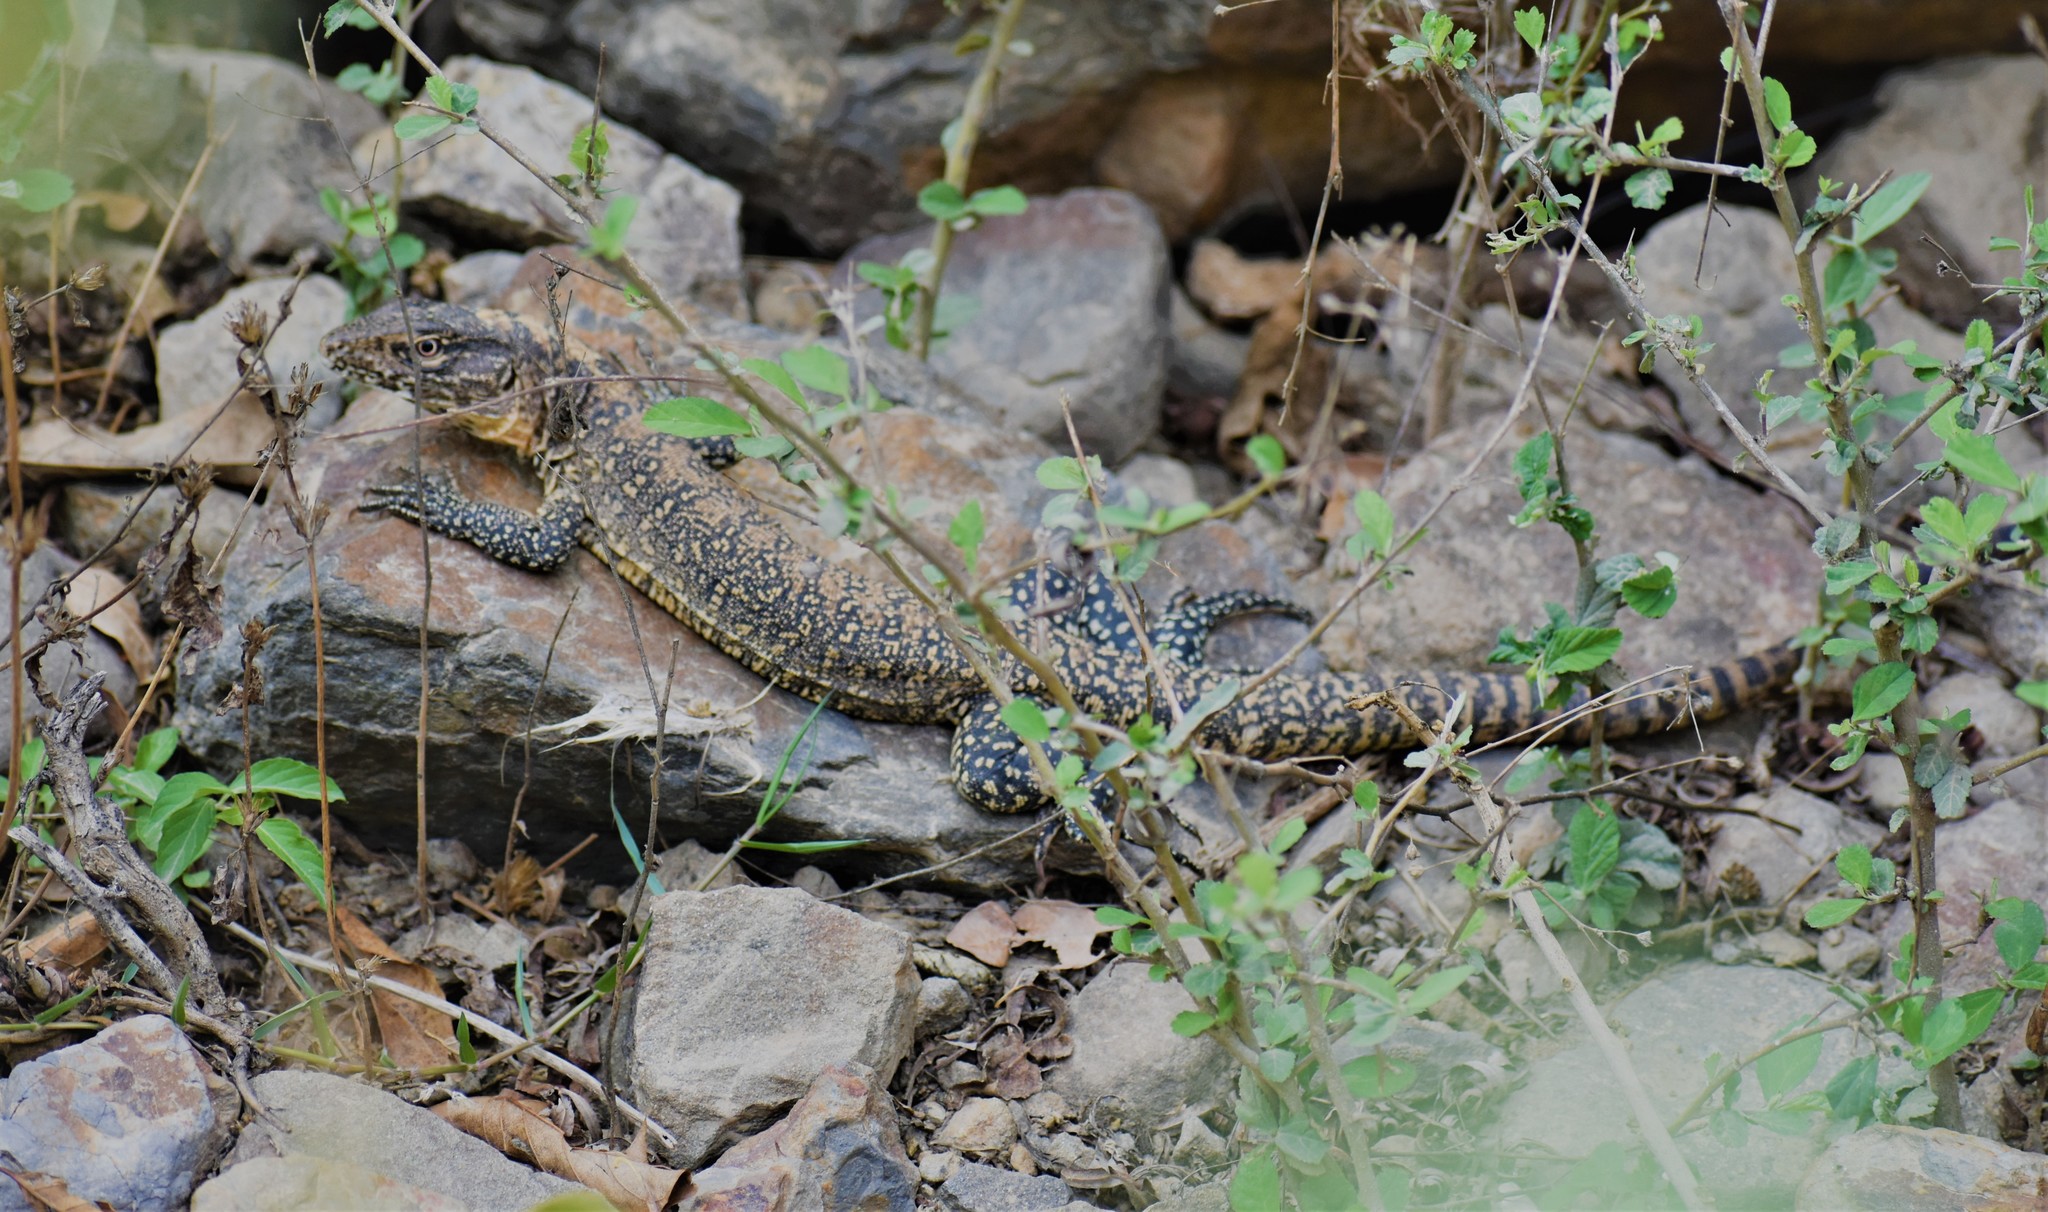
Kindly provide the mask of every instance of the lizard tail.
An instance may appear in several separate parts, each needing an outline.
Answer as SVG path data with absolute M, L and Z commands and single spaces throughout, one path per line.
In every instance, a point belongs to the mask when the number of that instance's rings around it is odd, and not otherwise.
M 1348 703 L 1382 690 L 1391 693 L 1432 726 L 1443 720 L 1454 700 L 1464 700 L 1458 727 L 1471 726 L 1473 742 L 1487 743 L 1569 715 L 1573 719 L 1548 739 L 1581 744 L 1589 734 L 1591 716 L 1583 690 L 1556 710 L 1545 710 L 1537 687 L 1523 675 L 1503 671 L 1379 676 L 1338 673 L 1273 679 L 1213 718 L 1202 728 L 1204 742 L 1261 759 L 1319 754 L 1352 754 L 1417 746 L 1419 742 L 1391 708 L 1383 705 L 1354 710 Z M 1599 710 L 1607 737 L 1638 736 L 1721 717 L 1763 700 L 1799 668 L 1800 652 L 1783 644 L 1733 661 L 1660 675 L 1608 695 Z M 1201 683 L 1218 676 L 1202 670 Z

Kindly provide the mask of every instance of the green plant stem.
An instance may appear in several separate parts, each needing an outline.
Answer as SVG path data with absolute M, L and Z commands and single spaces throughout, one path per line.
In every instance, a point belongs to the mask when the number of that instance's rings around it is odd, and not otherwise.
M 1004 0 L 978 73 L 967 94 L 953 140 L 946 146 L 944 180 L 965 196 L 975 146 L 993 101 L 1003 59 L 1015 35 L 1026 0 Z M 940 220 L 935 223 L 931 246 L 932 264 L 914 316 L 912 350 L 919 360 L 928 359 L 937 303 L 955 235 L 951 221 Z

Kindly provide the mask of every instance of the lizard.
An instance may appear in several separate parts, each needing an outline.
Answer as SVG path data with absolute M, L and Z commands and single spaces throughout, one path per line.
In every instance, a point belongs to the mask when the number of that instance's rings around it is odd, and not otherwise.
M 403 299 L 331 331 L 320 346 L 330 365 L 361 382 L 405 394 L 483 440 L 513 447 L 531 460 L 542 481 L 542 503 L 535 513 L 469 498 L 440 475 L 374 487 L 368 505 L 469 543 L 504 563 L 538 573 L 553 571 L 580 545 L 706 639 L 773 684 L 857 718 L 954 727 L 951 773 L 962 797 L 986 811 L 1020 812 L 1051 803 L 1021 741 L 999 717 L 1000 703 L 926 603 L 908 590 L 814 554 L 721 470 L 739 458 L 730 439 L 680 439 L 648 429 L 642 419 L 647 403 L 637 383 L 606 381 L 596 354 L 565 333 L 537 333 L 513 313 Z M 1350 756 L 1416 744 L 1389 706 L 1349 707 L 1371 692 L 1390 690 L 1426 719 L 1440 717 L 1461 697 L 1474 741 L 1498 739 L 1548 719 L 1539 688 L 1521 673 L 1502 670 L 1380 675 L 1345 672 L 1276 674 L 1202 721 L 1194 734 L 1201 745 L 1260 760 L 1318 755 Z M 1147 661 L 1131 621 L 1098 578 L 1078 585 L 1042 569 L 1031 585 L 1012 583 L 1012 602 L 1042 610 L 1048 599 L 1077 598 L 1081 604 L 1044 632 L 1042 653 L 1085 713 L 1122 726 L 1159 710 L 1168 689 L 1182 705 L 1197 702 L 1231 676 L 1202 659 L 1209 628 L 1231 615 L 1265 611 L 1308 617 L 1292 602 L 1243 591 L 1200 597 L 1168 613 L 1147 630 L 1158 651 Z M 1641 735 L 1689 718 L 1713 719 L 1757 700 L 1797 668 L 1798 653 L 1782 646 L 1689 673 L 1666 674 L 1604 708 L 1607 736 Z M 993 665 L 1012 693 L 1043 699 L 1046 689 L 1024 664 L 1002 656 Z

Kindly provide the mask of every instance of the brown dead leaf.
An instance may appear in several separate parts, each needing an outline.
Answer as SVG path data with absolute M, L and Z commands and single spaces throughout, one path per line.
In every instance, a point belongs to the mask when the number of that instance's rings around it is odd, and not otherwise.
M 146 199 L 137 195 L 105 190 L 86 190 L 78 193 L 72 202 L 75 207 L 97 206 L 101 209 L 103 225 L 110 231 L 127 232 L 139 225 L 149 214 L 149 203 Z
M 986 901 L 971 910 L 948 931 L 945 942 L 992 968 L 1000 969 L 1007 963 L 1012 949 L 1019 940 L 1018 928 L 1002 904 L 994 901 Z
M 80 912 L 42 931 L 22 945 L 20 957 L 23 961 L 45 967 L 60 967 L 75 973 L 84 972 L 107 949 L 108 943 L 97 921 L 90 912 Z
M 536 1108 L 535 1102 L 517 1095 L 505 1094 L 491 1098 L 456 1098 L 433 1109 L 445 1119 L 512 1158 L 591 1187 L 620 1209 L 644 1207 L 654 1212 L 666 1206 L 675 1189 L 687 1179 L 689 1172 L 651 1165 L 623 1153 L 571 1147 L 562 1132 Z
M 112 602 L 107 608 L 91 618 L 90 625 L 117 645 L 138 678 L 146 680 L 154 669 L 157 659 L 155 648 L 144 622 L 135 594 L 119 597 L 126 583 L 121 577 L 103 568 L 88 566 L 77 571 L 66 594 L 65 606 L 75 617 L 84 618 L 105 603 Z
M 215 409 L 209 407 L 190 410 L 160 422 L 117 434 L 62 418 L 45 419 L 25 427 L 19 435 L 23 466 L 43 475 L 78 476 L 146 472 L 159 463 L 170 464 L 189 448 L 189 459 L 223 468 L 249 469 L 276 433 L 256 397 L 244 392 L 217 421 L 207 425 Z
M 9 1170 L 0 1166 L 0 1175 L 18 1185 L 18 1189 L 34 1207 L 52 1212 L 100 1212 L 103 1205 L 73 1194 L 61 1177 L 38 1172 Z
M 1300 259 L 1246 258 L 1226 243 L 1211 238 L 1196 242 L 1186 273 L 1187 293 L 1213 317 L 1220 320 L 1243 320 L 1266 314 L 1291 295 L 1298 298 L 1301 292 Z
M 1051 949 L 1058 958 L 1057 967 L 1061 969 L 1084 968 L 1099 958 L 1092 945 L 1096 936 L 1111 929 L 1096 920 L 1094 912 L 1089 908 L 1063 900 L 1028 901 L 1015 915 L 1015 925 L 1024 940 L 1041 943 Z
M 995 1095 L 1008 1099 L 1024 1099 L 1038 1092 L 1043 1084 L 1041 1069 L 1030 1058 L 1021 1034 L 1013 1031 L 1005 1031 L 998 1037 L 984 1044 L 979 1051 Z
M 455 1022 L 444 1013 L 380 989 L 372 989 L 372 1003 L 385 1049 L 395 1064 L 408 1068 L 421 1068 L 450 1063 L 456 1057 L 450 1042 L 455 1032 Z M 336 907 L 336 918 L 344 938 L 360 957 L 382 961 L 365 969 L 433 996 L 442 997 L 441 985 L 429 970 L 404 959 L 386 945 L 367 924 L 345 907 Z

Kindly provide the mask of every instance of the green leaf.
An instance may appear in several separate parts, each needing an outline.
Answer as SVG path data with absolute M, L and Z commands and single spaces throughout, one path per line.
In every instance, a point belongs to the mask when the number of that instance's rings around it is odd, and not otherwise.
M 1318 1166 L 1328 1154 L 1331 1147 L 1330 1142 L 1315 1130 L 1314 1126 L 1306 1120 L 1290 1120 L 1279 1127 L 1275 1134 L 1275 1143 L 1282 1153 L 1307 1166 Z
M 1275 855 L 1284 855 L 1297 843 L 1306 832 L 1308 823 L 1304 817 L 1296 816 L 1285 821 L 1274 837 L 1268 848 Z
M 1163 741 L 1163 748 L 1170 753 L 1180 750 L 1201 726 L 1211 717 L 1228 706 L 1238 693 L 1241 683 L 1236 678 L 1225 678 L 1212 686 L 1189 708 Z
M 1809 163 L 1817 152 L 1817 142 L 1804 132 L 1795 128 L 1782 136 L 1772 154 L 1785 168 L 1797 168 Z
M 1424 1012 L 1464 984 L 1477 969 L 1470 966 L 1457 966 L 1432 974 L 1404 999 L 1403 1006 L 1408 1013 L 1418 1014 Z
M 169 880 L 179 877 L 206 852 L 216 819 L 214 805 L 210 800 L 198 799 L 188 802 L 165 815 L 161 828 L 154 869 L 160 877 Z
M 1543 667 L 1551 674 L 1586 672 L 1599 668 L 1616 656 L 1623 637 L 1620 629 L 1573 626 L 1557 628 L 1544 643 Z
M 1545 29 L 1545 14 L 1540 10 L 1535 8 L 1520 9 L 1514 13 L 1513 22 L 1516 32 L 1532 50 L 1541 53 Z
M 1598 887 L 1615 868 L 1620 856 L 1620 827 L 1615 817 L 1587 804 L 1574 814 L 1567 832 L 1571 857 L 1571 881 L 1574 888 L 1588 890 Z
M 2004 898 L 1986 907 L 1993 918 L 1998 920 L 1993 932 L 1995 943 L 2008 969 L 2017 972 L 2034 962 L 2042 944 L 2048 937 L 2048 924 L 2039 905 L 2033 901 L 2019 898 Z
M 740 367 L 762 379 L 793 403 L 801 407 L 805 404 L 805 398 L 796 381 L 782 365 L 759 358 L 746 358 L 739 363 Z
M 1352 799 L 1359 812 L 1368 818 L 1377 816 L 1381 801 L 1381 794 L 1377 784 L 1369 780 L 1362 780 L 1353 786 Z
M 1201 1035 L 1215 1025 L 1217 1020 L 1215 1015 L 1191 1010 L 1178 1013 L 1171 1022 L 1171 1029 L 1176 1035 L 1191 1038 Z
M 378 27 L 374 17 L 353 0 L 337 0 L 323 13 L 323 33 L 330 37 L 344 25 L 361 30 L 374 30 Z
M 1638 209 L 1655 210 L 1663 207 L 1673 187 L 1673 180 L 1668 170 L 1661 167 L 1652 167 L 1640 170 L 1630 175 L 1624 182 L 1624 191 Z
M 1893 179 L 1874 192 L 1858 207 L 1853 222 L 1852 241 L 1860 245 L 1893 225 L 1906 215 L 1931 183 L 1931 173 L 1917 172 Z
M 74 192 L 72 180 L 63 173 L 47 169 L 30 169 L 10 178 L 0 180 L 0 200 L 10 201 L 16 206 L 31 213 L 43 213 L 54 210 L 72 199 Z
M 137 817 L 134 830 L 136 839 L 153 852 L 161 850 L 163 826 L 171 814 L 205 796 L 208 815 L 212 812 L 211 797 L 227 793 L 230 789 L 212 776 L 203 772 L 185 772 L 168 779 L 158 792 L 150 809 Z
M 932 181 L 919 191 L 916 199 L 918 207 L 924 214 L 940 222 L 948 222 L 961 218 L 968 213 L 966 200 L 959 189 L 947 181 L 942 179 Z
M 439 132 L 453 125 L 452 120 L 440 114 L 428 113 L 408 113 L 398 119 L 393 126 L 393 135 L 401 141 L 419 140 Z
M 1114 928 L 1143 925 L 1147 921 L 1142 916 L 1118 906 L 1105 905 L 1096 907 L 1094 914 L 1098 923 Z
M 619 194 L 610 200 L 601 221 L 588 231 L 586 249 L 593 255 L 607 259 L 617 259 L 625 255 L 625 242 L 626 234 L 637 211 L 640 199 L 630 194 Z
M 2048 711 L 2048 681 L 2027 681 L 2018 683 L 2014 688 L 2015 695 L 2025 702 L 2039 710 Z
M 1394 518 L 1390 506 L 1380 494 L 1370 489 L 1360 489 L 1352 496 L 1352 512 L 1359 524 L 1361 534 L 1365 539 L 1367 550 L 1382 557 L 1390 554 L 1393 540 Z
M 1668 565 L 1660 565 L 1623 581 L 1620 594 L 1629 607 L 1645 618 L 1663 618 L 1677 601 L 1676 570 Z
M 1826 898 L 1815 902 L 1809 906 L 1804 915 L 1804 921 L 1810 927 L 1825 930 L 1850 919 L 1865 906 L 1866 902 L 1861 899 Z
M 1022 739 L 1043 744 L 1050 740 L 1051 728 L 1042 709 L 1035 700 L 1025 697 L 1016 697 L 1002 707 L 999 713 L 1002 722 Z
M 260 760 L 252 764 L 247 774 L 247 788 L 257 794 L 266 793 L 316 801 L 320 794 L 320 782 L 317 768 L 295 759 L 277 757 Z M 338 786 L 330 779 L 327 783 L 328 800 L 338 802 L 345 801 L 345 797 Z M 232 789 L 239 791 L 244 789 L 244 781 L 237 779 Z
M 1038 482 L 1046 488 L 1063 492 L 1077 492 L 1086 489 L 1088 480 L 1078 460 L 1067 456 L 1056 456 L 1042 461 L 1037 468 L 1036 475 Z
M 686 438 L 751 435 L 753 429 L 746 418 L 723 403 L 703 397 L 683 397 L 664 400 L 650 406 L 643 415 L 644 424 L 651 430 Z
M 1242 1160 L 1231 1177 L 1228 1187 L 1229 1204 L 1233 1212 L 1275 1212 L 1283 1207 L 1283 1200 L 1279 1168 L 1270 1150 L 1263 1150 Z
M 1356 1097 L 1369 1100 L 1395 1097 L 1413 1085 L 1419 1075 L 1415 1066 L 1406 1061 L 1374 1054 L 1369 1054 L 1345 1063 L 1342 1068 L 1345 1081 Z
M 1859 677 L 1852 690 L 1852 721 L 1872 720 L 1885 716 L 1906 699 L 1913 689 L 1914 677 L 1911 668 L 1902 662 L 1887 662 L 1872 668 Z
M 948 537 L 960 555 L 969 576 L 972 577 L 977 561 L 979 547 L 985 535 L 983 511 L 980 501 L 971 499 L 961 507 L 949 528 Z
M 1764 1054 L 1756 1063 L 1756 1075 L 1765 1099 L 1773 1102 L 1796 1087 L 1809 1076 L 1819 1059 L 1823 1042 L 1822 1034 L 1812 1034 L 1793 1041 Z
M 1286 468 L 1286 457 L 1285 452 L 1278 440 L 1270 434 L 1260 433 L 1252 437 L 1246 444 L 1246 456 L 1251 460 L 1263 479 L 1277 478 Z
M 272 817 L 256 826 L 256 838 L 264 844 L 264 849 L 278 857 L 325 906 L 328 901 L 328 882 L 319 862 L 319 843 L 308 837 L 298 823 L 289 817 Z
M 749 839 L 743 843 L 746 848 L 778 853 L 801 854 L 818 854 L 868 845 L 872 839 L 866 838 L 841 838 L 807 841 L 785 842 L 760 841 Z
M 1764 97 L 1767 118 L 1778 132 L 1784 132 L 1793 127 L 1793 121 L 1789 94 L 1783 85 L 1774 78 L 1766 77 L 1764 81 Z
M 465 1012 L 459 1019 L 456 1030 L 457 1053 L 460 1063 L 473 1066 L 477 1063 L 478 1055 L 473 1045 L 469 1021 Z
M 121 767 L 111 772 L 107 780 L 107 789 L 117 796 L 136 801 L 145 805 L 153 805 L 167 781 L 150 771 Z
M 805 386 L 842 398 L 850 398 L 852 391 L 850 371 L 845 357 L 836 351 L 822 345 L 814 344 L 784 353 L 780 358 L 781 363 L 797 381 Z
M 1834 862 L 1838 873 L 1844 881 L 1862 891 L 1870 891 L 1873 867 L 1871 850 L 1861 845 L 1850 845 L 1839 850 Z
M 984 217 L 1010 216 L 1024 213 L 1029 206 L 1028 197 L 1015 186 L 1004 185 L 978 190 L 966 199 L 966 208 L 974 214 Z

